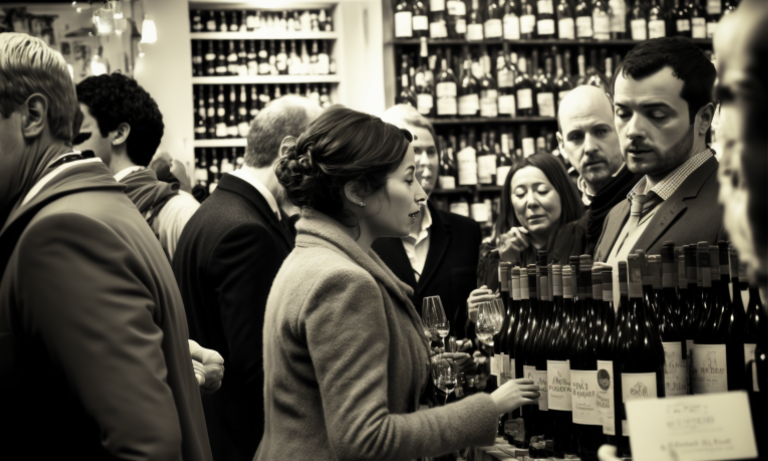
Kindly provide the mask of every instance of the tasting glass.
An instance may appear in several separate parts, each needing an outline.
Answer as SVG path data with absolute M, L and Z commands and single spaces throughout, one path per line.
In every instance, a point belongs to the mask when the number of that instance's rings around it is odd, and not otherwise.
M 478 339 L 484 344 L 490 346 L 494 346 L 493 336 L 499 332 L 501 328 L 501 323 L 495 303 L 486 301 L 479 304 L 478 309 L 476 327 L 476 334 Z
M 442 340 L 443 349 L 445 349 L 445 337 L 449 335 L 450 324 L 446 316 L 439 296 L 424 297 L 422 308 L 422 319 L 425 326 L 430 333 L 430 337 L 439 336 Z
M 441 355 L 437 355 L 432 358 L 431 369 L 433 379 L 435 386 L 446 394 L 444 405 L 447 404 L 448 397 L 455 389 L 459 372 L 459 367 L 455 360 Z

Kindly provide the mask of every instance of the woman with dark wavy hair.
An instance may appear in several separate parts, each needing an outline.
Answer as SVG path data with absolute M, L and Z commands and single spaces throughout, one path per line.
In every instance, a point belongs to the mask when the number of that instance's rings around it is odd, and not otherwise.
M 531 381 L 511 381 L 492 394 L 478 394 L 443 407 L 417 412 L 419 396 L 430 377 L 428 341 L 419 315 L 409 299 L 413 289 L 396 278 L 370 247 L 376 238 L 406 236 L 426 194 L 414 178 L 415 156 L 409 133 L 372 116 L 341 107 L 332 107 L 315 120 L 298 139 L 286 138 L 276 171 L 289 199 L 301 209 L 296 246 L 279 271 L 270 293 L 264 321 L 265 431 L 256 460 L 405 460 L 450 453 L 469 446 L 493 444 L 499 415 L 536 400 L 538 393 Z

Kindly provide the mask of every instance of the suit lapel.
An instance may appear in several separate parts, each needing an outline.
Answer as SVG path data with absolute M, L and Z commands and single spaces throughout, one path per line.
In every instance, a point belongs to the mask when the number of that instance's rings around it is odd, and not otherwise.
M 428 205 L 432 218 L 432 225 L 430 229 L 430 237 L 428 254 L 418 285 L 419 290 L 428 284 L 437 271 L 450 243 L 450 224 L 443 221 L 440 216 L 438 211 L 433 208 L 428 201 Z
M 600 251 L 596 256 L 597 261 L 606 261 L 628 217 L 630 209 L 629 203 L 627 199 L 623 200 L 617 205 L 617 211 L 614 213 L 617 219 L 607 219 L 606 227 L 600 241 L 598 247 Z
M 412 267 L 407 255 L 401 238 L 383 238 L 378 240 L 375 245 L 375 250 L 380 257 L 398 278 L 416 290 L 417 284 Z
M 687 208 L 685 200 L 696 198 L 699 192 L 708 179 L 716 170 L 718 166 L 717 160 L 713 156 L 688 176 L 688 177 L 669 198 L 660 206 L 636 244 L 634 249 L 642 249 L 647 252 L 663 235 L 666 231 Z

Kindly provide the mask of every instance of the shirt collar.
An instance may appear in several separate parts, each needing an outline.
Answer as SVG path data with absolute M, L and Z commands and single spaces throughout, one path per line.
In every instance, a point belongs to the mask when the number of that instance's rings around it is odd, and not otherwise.
M 708 149 L 693 156 L 670 173 L 650 190 L 646 192 L 647 182 L 647 175 L 643 177 L 629 193 L 626 197 L 631 201 L 634 195 L 645 194 L 652 192 L 659 196 L 662 200 L 667 200 L 691 174 L 714 155 Z
M 131 173 L 138 171 L 144 170 L 146 168 L 142 166 L 133 166 L 124 169 L 120 171 L 114 175 L 116 181 L 120 182 L 127 176 Z
M 580 175 L 577 181 L 577 187 L 582 193 L 582 201 L 585 206 L 590 206 L 592 199 L 598 194 L 593 192 L 590 188 L 584 177 Z M 612 173 L 611 178 L 617 177 L 623 170 L 626 167 L 626 163 L 623 163 L 621 167 L 613 174 Z
M 246 168 L 241 168 L 228 173 L 250 184 L 265 198 L 273 212 L 274 212 L 279 220 L 281 220 L 281 214 L 276 200 L 272 193 Z
M 404 238 L 408 238 L 417 242 L 417 243 L 425 238 L 428 234 L 433 222 L 429 208 L 426 203 L 421 207 L 421 211 L 423 214 L 421 229 L 416 233 L 413 232 Z

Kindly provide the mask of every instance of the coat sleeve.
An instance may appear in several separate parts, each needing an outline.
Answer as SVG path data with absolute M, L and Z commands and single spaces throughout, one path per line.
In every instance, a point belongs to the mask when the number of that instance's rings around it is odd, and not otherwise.
M 319 385 L 330 446 L 340 461 L 402 460 L 448 453 L 470 446 L 490 445 L 494 442 L 499 410 L 488 394 L 478 394 L 447 406 L 408 414 L 390 414 L 387 398 L 389 337 L 381 290 L 371 276 L 346 269 L 320 282 L 311 290 L 299 321 L 303 328 Z
M 164 335 L 160 327 L 161 317 L 151 290 L 151 275 L 120 236 L 104 224 L 80 214 L 59 214 L 42 219 L 29 228 L 19 243 L 19 260 L 22 267 L 18 281 L 26 328 L 39 337 L 54 363 L 66 377 L 67 384 L 99 427 L 101 442 L 107 451 L 117 459 L 132 460 L 181 460 L 181 433 L 179 417 L 172 393 L 167 383 L 167 368 L 162 346 Z

